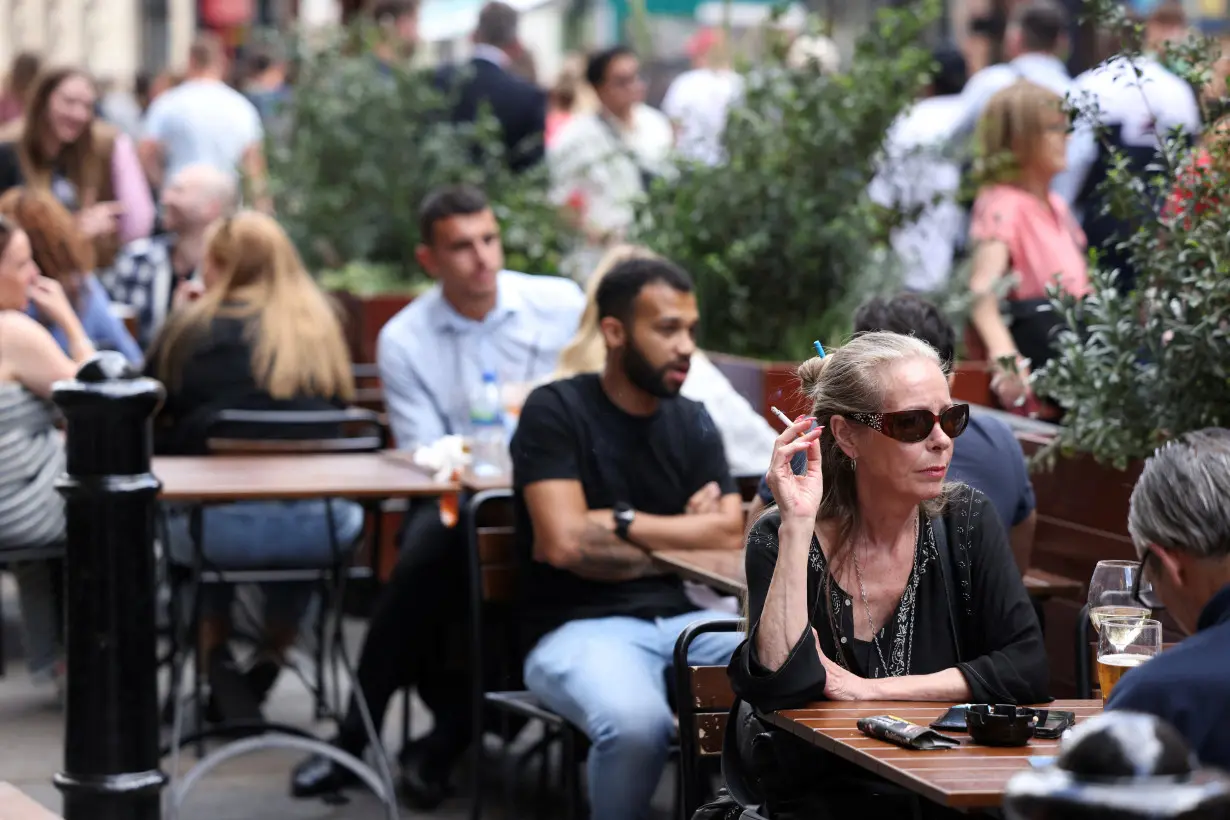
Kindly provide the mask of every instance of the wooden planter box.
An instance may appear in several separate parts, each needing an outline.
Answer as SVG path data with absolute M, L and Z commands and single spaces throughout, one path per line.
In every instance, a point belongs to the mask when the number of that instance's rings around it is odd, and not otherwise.
M 1040 470 L 1031 475 L 1037 503 L 1038 521 L 1032 561 L 1033 566 L 1080 582 L 1084 590 L 1079 600 L 1051 599 L 1044 608 L 1048 654 L 1051 666 L 1052 696 L 1065 697 L 1075 694 L 1076 621 L 1086 600 L 1088 582 L 1097 563 L 1102 560 L 1139 560 L 1127 530 L 1127 520 L 1131 493 L 1143 466 L 1139 461 L 1120 471 L 1097 463 L 1088 455 L 1058 459 L 1053 470 Z M 1185 636 L 1164 611 L 1153 614 L 1162 623 L 1165 643 L 1177 642 Z M 1027 455 L 1034 455 L 1047 439 L 1019 433 L 1018 439 Z
M 811 410 L 811 402 L 802 394 L 796 372 L 797 364 L 792 362 L 779 362 L 765 361 L 719 353 L 707 352 L 707 356 L 726 377 L 738 393 L 744 397 L 770 424 L 775 431 L 781 429 L 781 422 L 772 414 L 770 407 L 775 406 L 792 419 Z
M 332 295 L 342 307 L 346 320 L 345 329 L 353 363 L 362 364 L 376 362 L 376 345 L 379 332 L 388 321 L 413 300 L 414 296 L 410 294 L 380 294 L 369 296 L 358 296 L 345 292 L 333 292 Z

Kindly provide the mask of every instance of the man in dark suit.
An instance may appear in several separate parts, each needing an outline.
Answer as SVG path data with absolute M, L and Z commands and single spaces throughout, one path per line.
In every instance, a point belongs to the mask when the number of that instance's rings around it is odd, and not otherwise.
M 474 52 L 470 63 L 465 67 L 450 66 L 439 72 L 438 81 L 442 89 L 457 96 L 452 118 L 457 122 L 472 122 L 476 120 L 480 104 L 487 103 L 501 126 L 509 166 L 515 171 L 525 170 L 543 159 L 547 97 L 546 92 L 511 72 L 512 64 L 525 50 L 517 38 L 518 12 L 504 2 L 489 2 L 482 8 L 473 38 Z

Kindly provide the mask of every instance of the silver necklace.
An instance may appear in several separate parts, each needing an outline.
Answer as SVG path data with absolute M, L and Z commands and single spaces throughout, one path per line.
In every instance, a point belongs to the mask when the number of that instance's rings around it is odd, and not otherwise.
M 872 637 L 872 641 L 885 674 L 889 675 L 889 667 L 883 654 L 874 622 L 867 595 L 862 572 L 855 549 L 853 553 L 853 560 L 861 599 L 868 622 Z M 907 581 L 907 585 L 912 582 L 917 584 L 918 554 L 918 516 L 916 512 L 914 520 L 913 557 L 911 576 Z

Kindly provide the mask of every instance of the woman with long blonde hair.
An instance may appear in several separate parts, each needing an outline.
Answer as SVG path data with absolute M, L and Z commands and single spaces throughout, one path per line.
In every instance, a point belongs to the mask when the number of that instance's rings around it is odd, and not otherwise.
M 869 332 L 800 365 L 798 375 L 812 408 L 778 436 L 767 479 L 777 506 L 766 511 L 751 528 L 745 549 L 749 636 L 731 658 L 732 689 L 760 715 L 801 706 L 814 700 L 1005 703 L 1046 702 L 1049 679 L 1043 636 L 994 505 L 981 491 L 947 482 L 954 440 L 966 430 L 970 407 L 953 401 L 939 353 L 922 339 L 888 332 Z M 776 820 L 827 817 L 949 817 L 947 813 L 920 812 L 911 798 L 893 792 L 868 772 L 767 725 L 769 755 L 743 761 L 768 815 Z M 759 736 L 758 718 L 745 713 L 736 730 Z M 790 461 L 804 453 L 805 473 L 796 476 Z
M 189 454 L 207 452 L 206 437 L 216 415 L 223 410 L 319 411 L 343 407 L 354 395 L 353 376 L 338 314 L 304 268 L 288 237 L 273 218 L 254 212 L 242 212 L 219 223 L 209 235 L 200 281 L 186 281 L 175 295 L 177 306 L 149 351 L 147 372 L 165 383 L 168 396 L 157 420 L 155 452 Z M 169 518 L 169 551 L 176 564 L 195 565 L 197 549 L 205 564 L 225 569 L 329 566 L 335 561 L 334 544 L 349 550 L 362 532 L 363 511 L 353 502 L 332 502 L 333 537 L 326 531 L 327 512 L 324 500 L 285 502 L 248 502 L 206 508 L 201 514 L 200 545 L 195 545 L 187 510 L 174 511 Z M 277 678 L 282 654 L 292 643 L 312 592 L 310 584 L 280 583 L 264 588 L 266 647 L 253 664 L 241 674 L 225 647 L 231 591 L 213 587 L 204 602 L 200 639 L 215 698 L 212 705 L 216 717 L 228 720 L 259 720 L 259 705 Z M 228 424 L 227 437 L 253 438 L 265 431 Z
M 681 392 L 683 396 L 702 403 L 719 428 L 732 474 L 736 476 L 762 475 L 767 467 L 775 436 L 772 428 L 734 388 L 722 373 L 703 352 L 698 350 L 692 357 L 690 369 Z M 561 352 L 556 370 L 550 380 L 569 378 L 578 374 L 603 371 L 606 348 L 600 331 L 596 295 L 599 285 L 608 272 L 621 262 L 633 259 L 657 258 L 657 254 L 644 247 L 626 244 L 615 246 L 605 253 L 585 284 L 587 301 L 577 332 Z

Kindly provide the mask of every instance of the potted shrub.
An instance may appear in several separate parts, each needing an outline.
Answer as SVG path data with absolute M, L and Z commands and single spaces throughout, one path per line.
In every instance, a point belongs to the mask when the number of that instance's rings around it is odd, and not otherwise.
M 365 30 L 353 27 L 312 46 L 299 48 L 298 77 L 285 114 L 291 126 L 270 135 L 268 150 L 271 186 L 278 215 L 310 269 L 321 273 L 326 286 L 345 290 L 358 318 L 356 358 L 372 361 L 375 337 L 384 322 L 426 283 L 413 255 L 419 240 L 417 210 L 427 192 L 443 184 L 465 182 L 481 186 L 488 194 L 502 226 L 507 267 L 533 273 L 555 273 L 572 235 L 547 197 L 545 167 L 514 175 L 505 165 L 499 125 L 487 110 L 473 124 L 450 123 L 451 100 L 434 86 L 434 74 L 408 65 L 382 70 L 362 46 Z
M 1134 291 L 1124 293 L 1117 285 L 1117 273 L 1092 255 L 1092 293 L 1078 305 L 1073 298 L 1052 293 L 1052 303 L 1066 317 L 1054 360 L 1034 377 L 1038 391 L 1059 403 L 1066 412 L 1053 440 L 1028 444 L 1043 469 L 1033 476 L 1040 509 L 1043 513 L 1034 554 L 1036 565 L 1086 583 L 1098 559 L 1136 558 L 1126 528 L 1129 497 L 1143 459 L 1165 442 L 1188 431 L 1230 422 L 1230 212 L 1221 205 L 1230 173 L 1224 142 L 1215 138 L 1193 145 L 1183 135 L 1165 134 L 1159 160 L 1144 178 L 1127 170 L 1126 158 L 1112 151 L 1111 171 L 1102 187 L 1106 209 L 1132 222 L 1136 229 L 1118 243 L 1139 275 Z M 1198 38 L 1172 48 L 1162 60 L 1199 90 L 1206 88 L 1220 48 L 1214 41 Z M 1087 11 L 1104 26 L 1124 28 L 1129 42 L 1139 42 L 1139 31 L 1124 21 L 1122 9 L 1110 0 L 1090 0 Z M 1077 604 L 1048 608 L 1048 628 L 1054 626 L 1062 639 L 1068 635 Z M 1079 116 L 1098 116 L 1084 101 L 1073 101 Z M 1121 55 L 1128 61 L 1140 59 L 1138 50 Z M 1206 110 L 1206 123 L 1217 117 Z
M 900 280 L 884 248 L 888 230 L 900 215 L 886 213 L 866 196 L 886 129 L 922 88 L 931 65 L 930 52 L 920 44 L 939 11 L 939 4 L 930 0 L 879 11 L 856 47 L 852 61 L 840 74 L 824 75 L 816 64 L 800 70 L 787 68 L 782 48 L 745 74 L 746 90 L 742 101 L 731 108 L 723 140 L 729 161 L 718 167 L 684 163 L 674 177 L 654 183 L 638 216 L 637 240 L 683 265 L 695 276 L 702 309 L 699 343 L 708 350 L 769 362 L 760 381 L 764 401 L 788 410 L 798 394 L 792 364 L 810 355 L 813 340 L 834 341 L 850 332 L 853 309 L 871 294 L 895 290 Z M 747 363 L 723 361 L 728 372 Z

